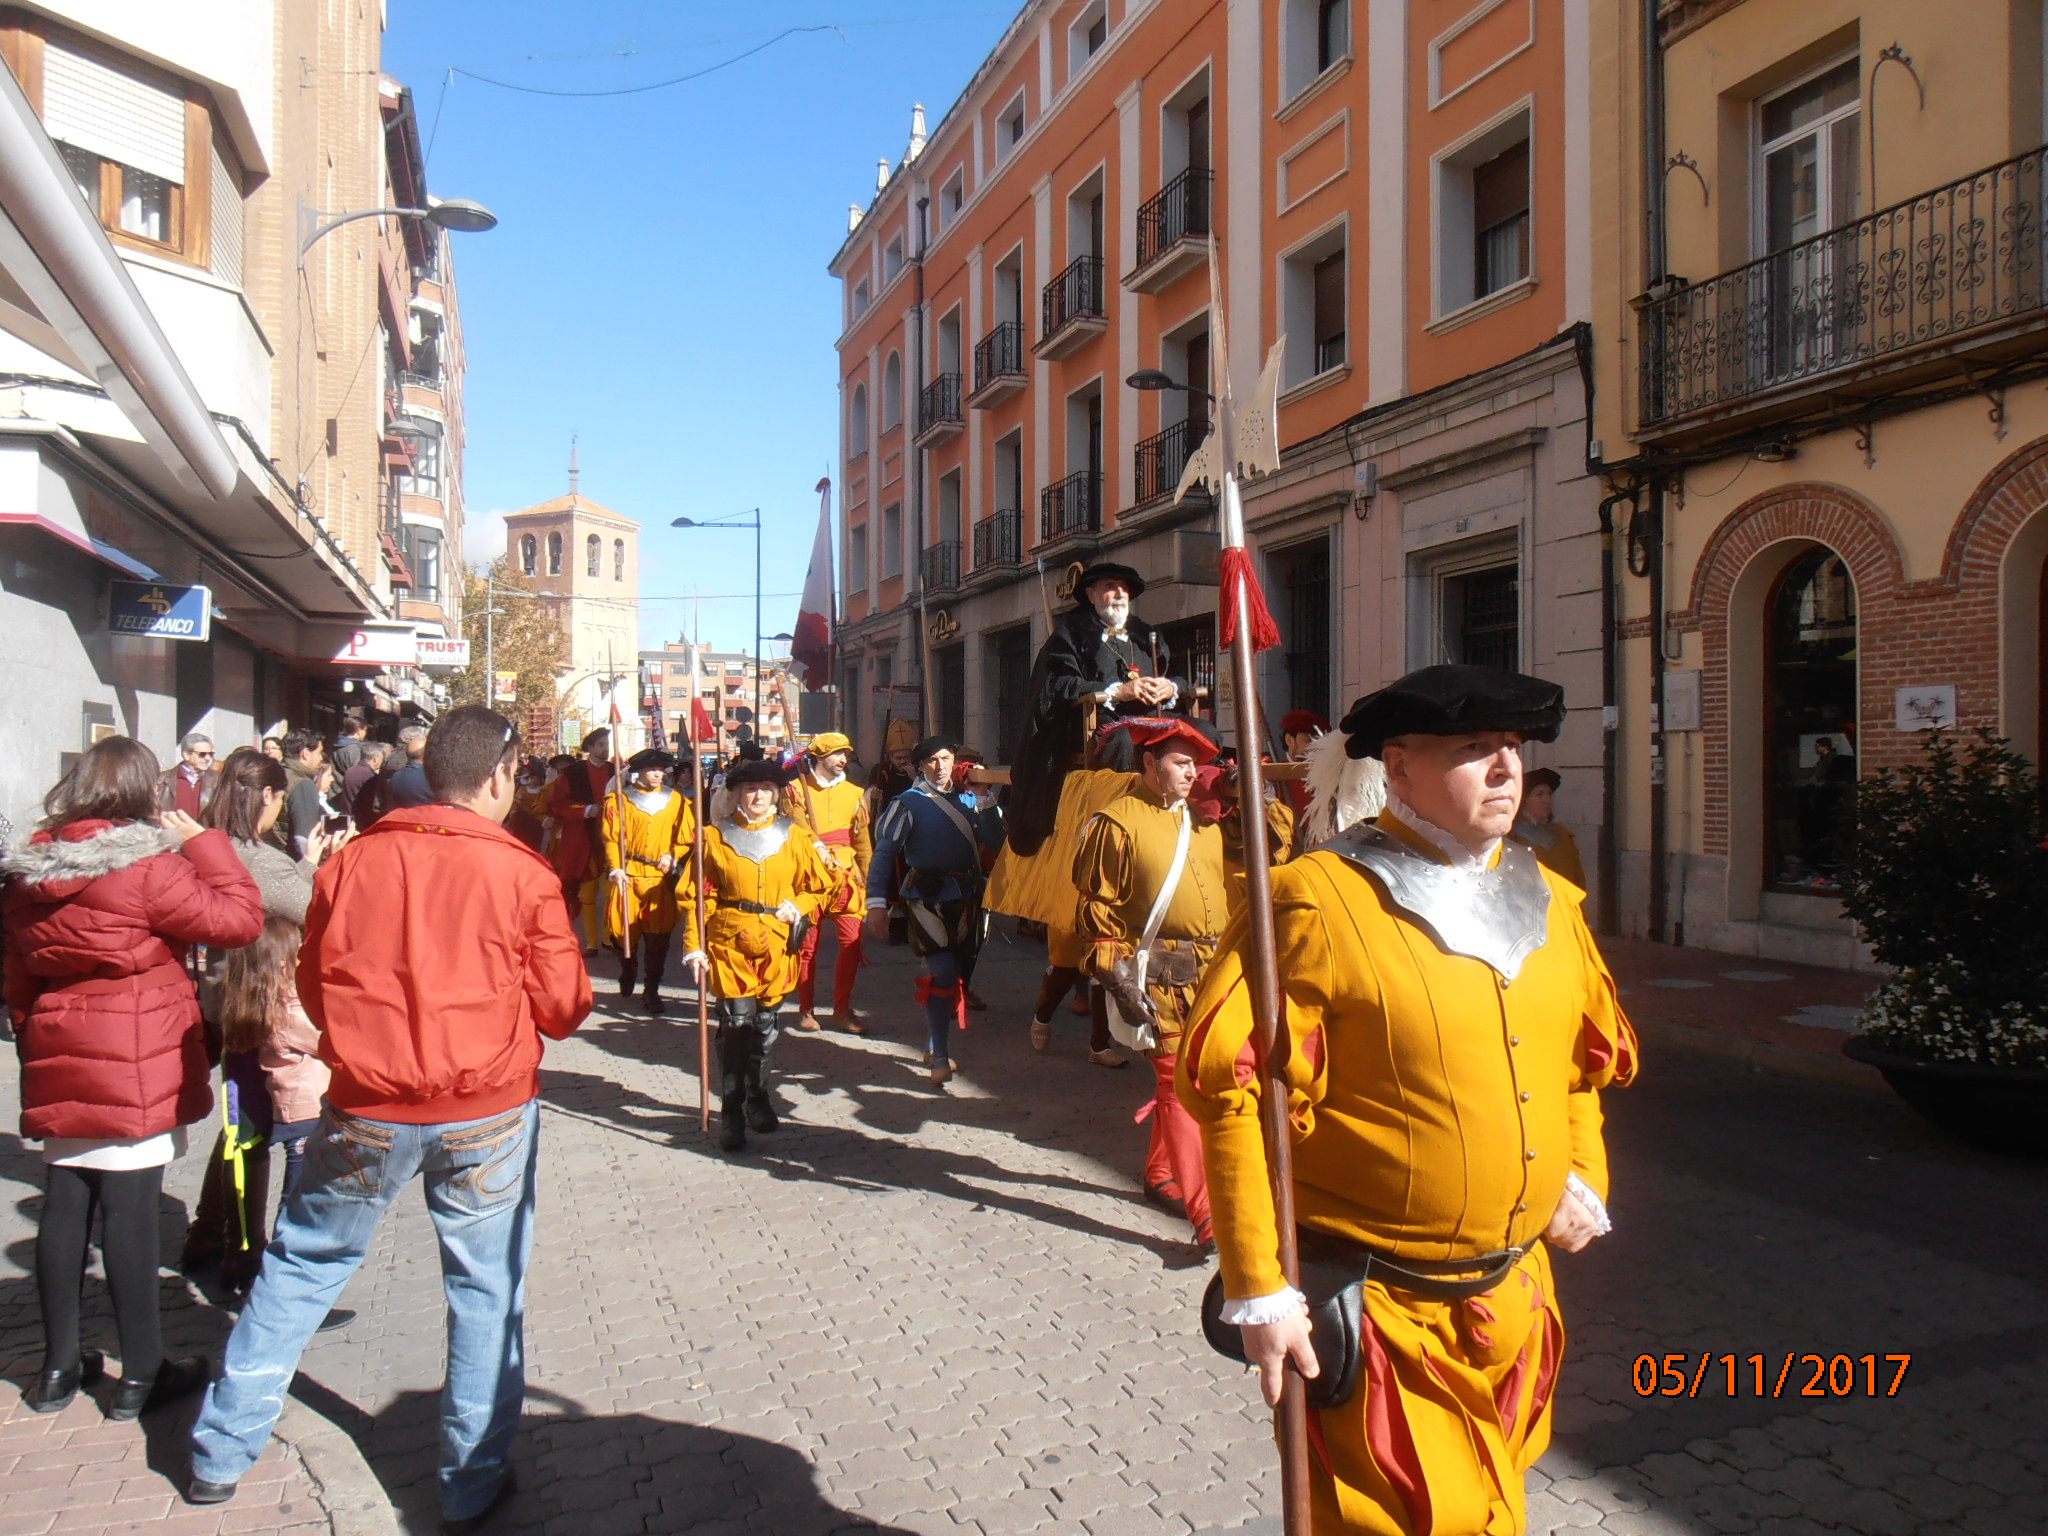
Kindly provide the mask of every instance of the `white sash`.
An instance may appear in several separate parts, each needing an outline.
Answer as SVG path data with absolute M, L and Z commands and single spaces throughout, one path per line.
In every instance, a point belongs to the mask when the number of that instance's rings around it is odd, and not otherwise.
M 1146 988 L 1150 949 L 1155 942 L 1186 865 L 1191 839 L 1191 814 L 1184 801 L 1178 810 L 1178 835 L 1173 861 L 1150 912 L 1136 951 L 1135 968 L 1140 992 Z M 1132 1051 L 1149 1052 L 1157 1048 L 1158 1036 L 1154 1020 L 1129 1021 L 1121 1014 L 1113 994 L 1106 994 L 1108 1023 L 1112 1037 Z

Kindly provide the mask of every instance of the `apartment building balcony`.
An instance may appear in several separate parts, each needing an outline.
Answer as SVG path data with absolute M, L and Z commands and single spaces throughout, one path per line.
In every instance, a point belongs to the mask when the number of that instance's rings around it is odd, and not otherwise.
M 977 573 L 1000 567 L 1013 567 L 1021 562 L 1023 550 L 1023 514 L 1016 509 L 1000 509 L 975 524 L 972 539 L 973 570 Z
M 1094 470 L 1081 470 L 1045 488 L 1041 497 L 1041 542 L 1051 542 L 1072 536 L 1099 532 L 1102 525 L 1102 473 Z
M 949 592 L 960 587 L 962 571 L 962 543 L 958 540 L 945 540 L 924 549 L 920 554 L 920 574 L 924 589 L 929 593 Z
M 990 409 L 1025 389 L 1028 382 L 1024 325 L 1019 321 L 1006 321 L 997 324 L 974 348 L 973 389 L 965 402 L 972 409 Z
M 1205 262 L 1210 231 L 1214 172 L 1206 168 L 1189 167 L 1168 181 L 1159 192 L 1140 206 L 1137 216 L 1137 266 L 1121 280 L 1125 289 L 1154 295 Z
M 1043 290 L 1041 339 L 1032 350 L 1035 356 L 1045 360 L 1056 360 L 1069 356 L 1107 330 L 1103 288 L 1103 261 L 1097 256 L 1080 256 L 1048 283 Z
M 1209 434 L 1210 424 L 1206 418 L 1189 418 L 1140 441 L 1134 449 L 1134 501 L 1139 505 L 1174 494 L 1189 459 Z
M 964 426 L 962 407 L 962 376 L 958 371 L 937 374 L 921 391 L 918 409 L 918 429 L 914 442 L 920 448 L 939 444 L 959 434 Z
M 1635 301 L 1641 319 L 1640 439 L 1685 447 L 1804 418 L 1853 419 L 1860 413 L 1985 387 L 1985 382 L 2048 372 L 2042 334 L 2048 311 L 2048 266 L 2043 249 L 2044 166 L 2048 150 L 2038 148 L 1698 283 L 1674 282 Z

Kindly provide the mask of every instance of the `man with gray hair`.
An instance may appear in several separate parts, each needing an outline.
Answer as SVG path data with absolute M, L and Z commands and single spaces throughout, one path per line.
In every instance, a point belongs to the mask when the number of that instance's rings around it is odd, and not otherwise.
M 197 819 L 217 780 L 215 746 L 210 734 L 194 729 L 186 733 L 179 743 L 180 763 L 159 775 L 156 801 L 161 811 L 177 810 Z
M 343 814 L 354 816 L 358 798 L 366 787 L 377 775 L 392 747 L 389 743 L 371 740 L 362 742 L 355 764 L 346 771 L 337 792 L 336 804 Z
M 401 798 L 397 779 L 410 768 L 422 786 L 424 782 L 423 761 L 427 729 L 416 725 L 405 727 L 398 732 L 396 747 L 388 751 L 376 775 L 360 787 L 352 814 L 359 831 L 365 831 L 392 809 L 428 802 L 415 798 Z M 408 781 L 407 794 L 416 793 L 418 786 Z

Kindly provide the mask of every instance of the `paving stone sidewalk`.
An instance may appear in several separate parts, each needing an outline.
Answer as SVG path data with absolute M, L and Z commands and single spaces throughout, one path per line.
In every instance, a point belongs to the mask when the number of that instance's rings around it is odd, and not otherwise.
M 1145 1074 L 1086 1065 L 1083 1022 L 1064 1015 L 1049 1053 L 1031 1053 L 1021 1023 L 1040 952 L 996 939 L 976 983 L 995 1006 L 959 1042 L 964 1077 L 939 1095 L 918 1072 L 908 956 L 887 950 L 861 980 L 878 1036 L 793 1035 L 779 1057 L 786 1128 L 729 1159 L 697 1127 L 694 1029 L 685 1003 L 661 1021 L 605 998 L 599 1016 L 546 1058 L 540 1227 L 530 1285 L 530 1389 L 505 1532 L 906 1533 L 1279 1531 L 1269 1426 L 1249 1378 L 1206 1353 L 1191 1324 L 1206 1273 L 1178 1224 L 1137 1199 Z M 2048 1530 L 2048 1399 L 2042 1286 L 2048 1251 L 2041 1170 L 1950 1147 L 1886 1095 L 1667 1052 L 1609 1104 L 1618 1232 L 1557 1267 L 1571 1339 L 1552 1450 L 1531 1478 L 1533 1532 L 1594 1528 L 1629 1536 L 1838 1531 L 1984 1536 Z M 433 1469 L 443 1310 L 431 1230 L 415 1196 L 401 1201 L 345 1300 L 363 1316 L 308 1351 L 299 1396 L 356 1436 L 410 1531 L 434 1529 Z M 1749 1355 L 1765 1356 L 1769 1389 L 1784 1355 L 1913 1355 L 1897 1395 L 1822 1397 L 1751 1391 Z M 16 1381 L 34 1369 L 35 1309 L 27 1276 L 35 1174 L 15 1159 L 0 1341 Z M 1635 1361 L 1682 1355 L 1688 1396 L 1638 1396 Z M 167 1442 L 136 1475 L 167 1496 L 183 1452 Z M 15 1528 L 11 1481 L 0 1485 L 0 1536 Z M 1772 992 L 1772 1008 L 1799 1012 L 1798 986 Z M 1739 1357 L 1737 1392 L 1727 1393 L 1721 1354 Z M 190 1200 L 198 1171 L 186 1166 L 170 1188 Z

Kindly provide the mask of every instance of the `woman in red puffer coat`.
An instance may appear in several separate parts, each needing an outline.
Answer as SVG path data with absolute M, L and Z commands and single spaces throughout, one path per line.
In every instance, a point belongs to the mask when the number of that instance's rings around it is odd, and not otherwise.
M 36 1271 L 45 1331 L 45 1360 L 34 1408 L 60 1411 L 99 1369 L 99 1352 L 80 1352 L 80 1291 L 92 1205 L 102 1210 L 104 1261 L 119 1333 L 123 1373 L 108 1415 L 128 1420 L 204 1383 L 209 1368 L 204 1358 L 164 1361 L 158 1307 L 158 1213 L 163 1167 L 184 1150 L 184 1128 L 211 1113 L 209 1069 L 194 987 L 183 964 L 187 945 L 242 946 L 256 938 L 265 920 L 258 890 L 226 836 L 175 810 L 155 814 L 156 758 L 133 738 L 113 737 L 94 746 L 48 796 L 40 830 L 0 860 L 6 933 L 5 1000 L 13 1014 L 21 1059 L 22 1136 L 41 1141 L 49 1179 L 38 1233 Z

